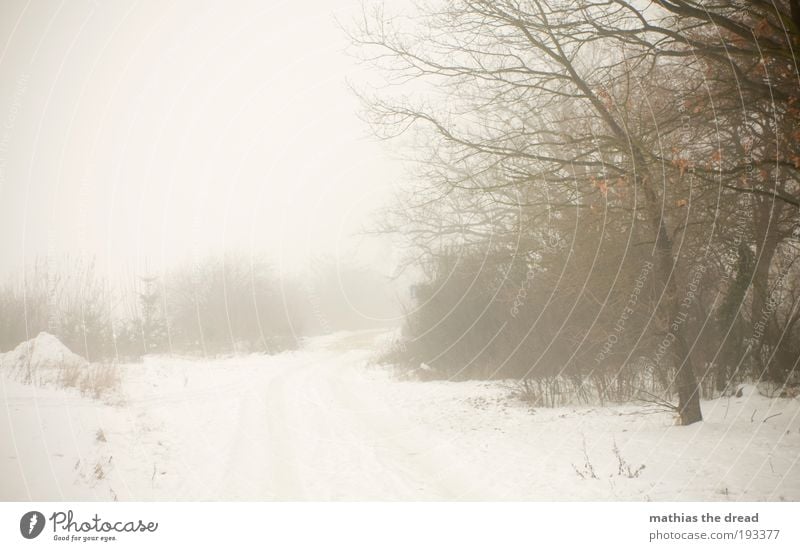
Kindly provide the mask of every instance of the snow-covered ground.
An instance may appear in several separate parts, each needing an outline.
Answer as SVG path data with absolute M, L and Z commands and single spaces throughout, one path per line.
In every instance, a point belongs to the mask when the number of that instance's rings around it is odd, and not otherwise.
M 507 384 L 490 382 L 418 382 L 397 380 L 389 368 L 370 365 L 380 334 L 361 332 L 312 339 L 300 351 L 204 361 L 161 357 L 119 367 L 119 390 L 94 399 L 74 388 L 24 384 L 5 370 L 0 375 L 0 500 L 153 500 L 800 500 L 800 402 L 797 398 L 770 400 L 748 386 L 741 397 L 704 402 L 705 422 L 686 427 L 675 426 L 669 413 L 644 413 L 639 406 L 532 409 L 511 397 Z

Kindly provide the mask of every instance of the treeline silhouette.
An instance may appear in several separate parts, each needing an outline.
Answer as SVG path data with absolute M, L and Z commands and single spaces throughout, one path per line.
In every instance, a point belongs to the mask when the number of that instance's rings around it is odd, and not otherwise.
M 178 354 L 198 356 L 251 353 L 273 353 L 298 347 L 304 337 L 341 330 L 373 327 L 376 322 L 352 307 L 353 298 L 345 294 L 356 289 L 361 301 L 387 301 L 385 280 L 370 270 L 338 264 L 329 260 L 315 261 L 308 273 L 280 277 L 265 259 L 227 253 L 220 257 L 209 256 L 158 274 L 147 273 L 111 280 L 102 276 L 94 260 L 70 257 L 40 259 L 20 274 L 0 284 L 0 351 L 6 351 L 44 331 L 54 334 L 73 351 L 92 361 L 137 359 L 146 354 Z

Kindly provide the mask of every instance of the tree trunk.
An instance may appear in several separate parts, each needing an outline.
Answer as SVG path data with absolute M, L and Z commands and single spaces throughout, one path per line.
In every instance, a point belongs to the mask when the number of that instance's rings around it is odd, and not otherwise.
M 689 352 L 689 348 L 684 338 L 682 333 L 676 335 L 676 356 L 683 359 L 677 370 L 676 379 L 679 400 L 678 411 L 680 417 L 681 425 L 689 425 L 703 420 L 700 404 L 699 388 L 694 371 Z
M 677 360 L 676 383 L 679 399 L 678 410 L 681 425 L 689 425 L 703 420 L 699 397 L 699 388 L 689 353 L 689 347 L 683 335 L 684 324 L 682 322 L 676 331 L 673 346 L 674 355 Z M 656 275 L 663 291 L 662 309 L 666 315 L 668 328 L 678 315 L 680 303 L 674 279 L 671 275 L 673 271 L 673 260 L 672 243 L 668 233 L 664 219 L 659 217 L 656 241 L 657 266 Z
M 753 277 L 753 257 L 749 242 L 740 241 L 738 247 L 738 256 L 735 275 L 727 290 L 727 294 L 718 312 L 717 325 L 721 341 L 721 349 L 715 371 L 715 381 L 716 389 L 720 392 L 726 391 L 732 380 L 738 378 L 744 335 L 739 322 L 739 312 L 742 307 Z
M 762 379 L 766 373 L 768 379 L 776 381 L 778 377 L 774 372 L 775 362 L 771 362 L 769 366 L 765 366 L 762 357 L 762 346 L 771 341 L 769 333 L 773 314 L 768 310 L 768 303 L 770 296 L 769 278 L 770 268 L 779 243 L 774 232 L 775 221 L 771 218 L 775 216 L 772 208 L 772 204 L 762 198 L 755 206 L 754 229 L 754 240 L 756 248 L 756 259 L 752 279 L 753 298 L 751 308 L 751 322 L 753 329 L 753 339 L 751 343 L 750 356 L 757 379 Z

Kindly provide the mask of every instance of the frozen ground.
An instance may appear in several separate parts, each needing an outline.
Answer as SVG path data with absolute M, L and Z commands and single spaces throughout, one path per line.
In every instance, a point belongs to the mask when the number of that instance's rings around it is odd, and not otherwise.
M 643 414 L 640 407 L 532 409 L 511 398 L 503 383 L 398 382 L 387 368 L 367 366 L 375 351 L 376 334 L 356 333 L 314 339 L 298 352 L 207 361 L 157 357 L 119 368 L 120 391 L 96 400 L 71 389 L 23 384 L 4 371 L 0 377 L 0 500 L 176 500 L 800 500 L 800 400 L 771 400 L 746 387 L 743 397 L 704 402 L 705 422 L 688 427 L 674 426 L 670 414 Z

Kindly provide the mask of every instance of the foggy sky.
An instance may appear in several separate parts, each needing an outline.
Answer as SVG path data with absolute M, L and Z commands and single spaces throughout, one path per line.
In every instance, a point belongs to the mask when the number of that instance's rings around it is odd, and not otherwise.
M 345 80 L 359 80 L 359 66 L 343 52 L 347 43 L 335 19 L 348 20 L 358 2 L 168 2 L 30 2 L 3 0 L 0 17 L 0 268 L 4 275 L 41 256 L 68 253 L 97 257 L 111 274 L 122 266 L 158 270 L 185 259 L 228 250 L 267 255 L 284 270 L 299 269 L 312 256 L 356 257 L 362 264 L 389 266 L 395 253 L 353 234 L 367 222 L 374 208 L 384 202 L 400 171 L 383 145 L 368 137 L 368 128 L 356 117 L 359 107 Z

